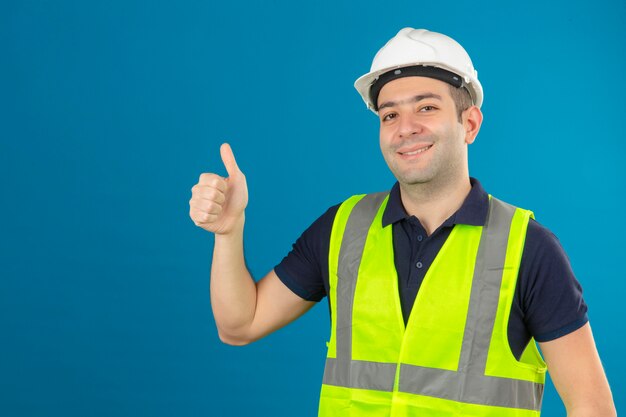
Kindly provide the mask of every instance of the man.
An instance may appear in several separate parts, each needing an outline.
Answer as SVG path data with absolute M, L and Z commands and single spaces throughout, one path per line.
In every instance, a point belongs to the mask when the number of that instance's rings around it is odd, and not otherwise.
M 256 284 L 245 266 L 242 242 L 247 194 L 246 181 L 227 143 L 220 150 L 229 178 L 203 173 L 191 192 L 190 215 L 196 225 L 216 234 L 211 277 L 211 300 L 220 338 L 227 344 L 247 345 L 296 319 L 327 294 L 331 309 L 331 335 L 319 407 L 320 416 L 539 416 L 546 365 L 570 416 L 615 416 L 611 393 L 595 347 L 579 285 L 556 238 L 533 219 L 532 212 L 511 206 L 487 194 L 477 180 L 469 177 L 467 147 L 474 141 L 482 123 L 483 92 L 469 56 L 457 42 L 442 34 L 405 27 L 375 56 L 371 70 L 354 84 L 368 106 L 380 118 L 380 145 L 386 162 L 398 181 L 390 192 L 353 197 L 327 211 L 297 241 L 291 254 Z M 546 363 L 540 356 L 534 340 L 538 341 Z

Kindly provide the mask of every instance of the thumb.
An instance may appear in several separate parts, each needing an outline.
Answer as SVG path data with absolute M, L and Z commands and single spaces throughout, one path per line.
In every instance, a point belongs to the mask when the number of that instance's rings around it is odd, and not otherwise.
M 229 176 L 232 176 L 236 174 L 241 172 L 236 162 L 232 149 L 228 143 L 221 144 L 220 151 L 221 157 Z

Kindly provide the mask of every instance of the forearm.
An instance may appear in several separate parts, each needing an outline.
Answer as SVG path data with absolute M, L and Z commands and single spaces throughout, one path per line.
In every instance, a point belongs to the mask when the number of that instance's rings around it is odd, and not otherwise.
M 234 344 L 243 344 L 248 343 L 245 335 L 253 320 L 256 307 L 257 294 L 256 285 L 245 264 L 243 245 L 243 238 L 244 220 L 242 216 L 242 220 L 232 232 L 227 234 L 216 234 L 211 272 L 211 278 L 210 287 L 212 308 L 220 337 L 225 343 Z

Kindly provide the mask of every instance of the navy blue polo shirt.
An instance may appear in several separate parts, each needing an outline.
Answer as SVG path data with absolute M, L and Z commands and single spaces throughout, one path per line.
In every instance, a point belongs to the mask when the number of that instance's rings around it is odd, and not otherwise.
M 558 240 L 548 229 L 531 219 L 528 228 L 508 328 L 509 343 L 516 358 L 520 358 L 531 337 L 540 342 L 553 340 L 580 328 L 588 321 L 586 304 L 583 299 L 581 286 L 575 277 L 567 257 Z M 388 203 L 382 218 L 383 226 L 392 225 L 395 264 L 399 282 L 399 293 L 405 325 L 422 282 L 427 271 L 455 225 L 460 224 L 484 226 L 488 210 L 488 195 L 476 179 L 470 178 L 472 189 L 459 209 L 429 236 L 418 219 L 407 214 L 401 201 L 399 183 L 395 184 L 391 190 Z M 339 204 L 329 209 L 320 217 L 298 238 L 289 254 L 275 268 L 275 272 L 284 284 L 304 300 L 321 301 L 329 292 L 328 261 L 331 230 Z

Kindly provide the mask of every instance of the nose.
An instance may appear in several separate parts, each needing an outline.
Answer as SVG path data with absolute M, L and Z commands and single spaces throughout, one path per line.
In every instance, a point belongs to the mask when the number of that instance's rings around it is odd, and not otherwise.
M 398 128 L 398 135 L 403 138 L 412 136 L 422 133 L 423 127 L 416 116 L 409 112 L 404 112 L 400 118 L 400 122 Z

